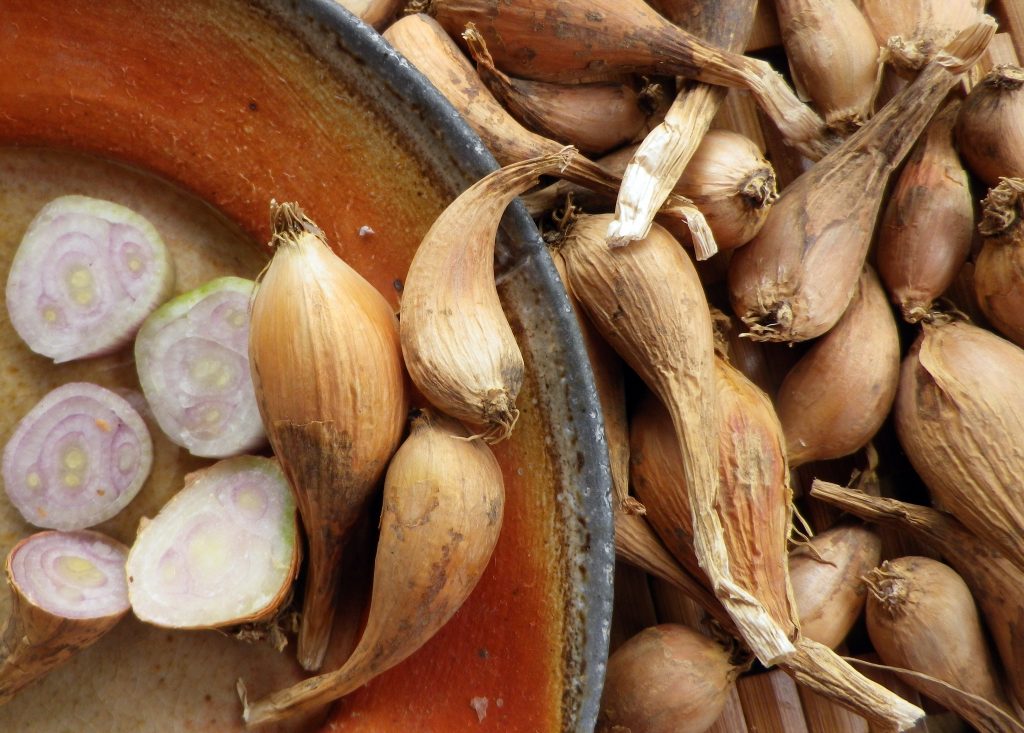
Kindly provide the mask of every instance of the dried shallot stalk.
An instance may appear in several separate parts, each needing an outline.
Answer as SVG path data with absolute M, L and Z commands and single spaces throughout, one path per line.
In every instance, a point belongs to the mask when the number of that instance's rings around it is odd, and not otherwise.
M 767 62 L 721 50 L 675 25 L 640 0 L 592 0 L 584 5 L 568 0 L 523 0 L 513 3 L 493 3 L 488 0 L 428 0 L 421 4 L 454 36 L 459 34 L 472 21 L 486 41 L 497 66 L 507 73 L 530 79 L 557 81 L 578 81 L 610 72 L 671 74 L 711 84 L 748 89 L 788 142 L 812 159 L 819 159 L 831 148 L 831 141 L 825 136 L 823 121 L 796 97 L 784 80 Z
M 679 181 L 725 98 L 725 88 L 695 82 L 683 85 L 660 123 L 647 134 L 623 173 L 623 184 L 616 201 L 616 215 L 609 227 L 608 236 L 611 244 L 624 244 L 646 235 L 658 209 Z M 664 7 L 670 18 L 694 36 L 730 52 L 742 52 L 753 26 L 756 2 L 749 0 L 711 0 L 691 3 L 680 0 Z

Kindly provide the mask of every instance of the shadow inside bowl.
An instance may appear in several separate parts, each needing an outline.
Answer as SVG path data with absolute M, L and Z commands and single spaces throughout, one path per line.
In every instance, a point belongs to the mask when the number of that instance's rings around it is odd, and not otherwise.
M 45 201 L 61 193 L 84 193 L 127 203 L 151 217 L 169 241 L 178 271 L 177 293 L 224 272 L 253 276 L 266 259 L 269 199 L 299 201 L 340 253 L 396 305 L 415 246 L 446 203 L 496 164 L 448 104 L 374 33 L 331 2 L 150 2 L 70 0 L 46 11 L 26 0 L 11 0 L 0 23 L 0 51 L 11 71 L 0 76 L 0 272 L 4 278 L 26 224 Z M 499 251 L 500 293 L 527 361 L 527 380 L 518 402 L 523 413 L 512 439 L 496 447 L 508 494 L 504 529 L 489 570 L 465 605 L 434 639 L 403 664 L 341 701 L 331 713 L 332 731 L 592 731 L 603 677 L 611 610 L 612 550 L 609 478 L 598 399 L 569 304 L 532 222 L 518 205 L 505 217 Z M 0 729 L 9 730 L 228 731 L 242 728 L 234 681 L 242 676 L 256 696 L 301 677 L 289 649 L 282 655 L 210 632 L 165 632 L 128 619 L 104 639 L 0 709 Z M 0 366 L 6 375 L 1 392 L 11 407 L 0 419 L 0 440 L 6 440 L 20 416 L 48 389 L 76 378 L 138 389 L 130 352 L 58 367 L 29 352 L 5 321 L 0 324 Z M 205 464 L 170 445 L 153 425 L 159 467 L 132 506 L 100 528 L 130 543 L 139 517 L 153 514 L 179 486 L 184 472 Z M 4 501 L 0 510 L 0 544 L 4 552 L 32 530 Z

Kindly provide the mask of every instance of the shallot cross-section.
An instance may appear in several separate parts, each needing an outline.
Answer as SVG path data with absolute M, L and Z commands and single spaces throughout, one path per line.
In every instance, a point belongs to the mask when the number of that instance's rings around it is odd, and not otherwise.
M 84 530 L 76 532 L 43 531 L 24 539 L 10 551 L 6 563 L 6 577 L 12 593 L 13 606 L 0 637 L 0 704 L 6 703 L 20 690 L 70 659 L 76 653 L 94 643 L 115 626 L 129 609 L 125 571 L 126 546 L 96 531 Z
M 13 259 L 6 287 L 6 302 L 11 324 L 30 349 L 59 363 L 110 353 L 127 344 L 149 313 L 170 295 L 174 279 L 173 263 L 162 239 L 151 223 L 136 212 L 119 204 L 83 196 L 60 196 L 43 207 L 30 224 Z
M 172 441 L 200 457 L 222 458 L 247 452 L 263 446 L 266 438 L 257 405 L 248 359 L 249 319 L 248 307 L 255 285 L 253 281 L 235 277 L 221 277 L 213 280 L 166 303 L 151 314 L 141 327 L 135 341 L 135 357 L 140 383 L 153 414 L 161 428 Z
M 185 486 L 152 520 L 143 523 L 128 556 L 127 569 L 130 602 L 136 616 L 147 623 L 172 628 L 215 628 L 259 621 L 273 615 L 287 598 L 299 564 L 296 509 L 292 494 L 277 460 L 257 456 L 241 456 L 227 459 L 187 476 Z
M 26 521 L 40 527 L 64 530 L 84 529 L 113 517 L 136 496 L 150 473 L 153 455 L 151 438 L 144 421 L 126 399 L 100 386 L 86 382 L 71 382 L 46 394 L 22 419 L 3 450 L 2 474 L 7 495 Z

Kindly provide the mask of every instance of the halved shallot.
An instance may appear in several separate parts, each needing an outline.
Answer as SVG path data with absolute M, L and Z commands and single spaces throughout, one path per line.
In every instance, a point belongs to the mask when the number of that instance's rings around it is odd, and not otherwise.
M 109 353 L 128 343 L 148 314 L 170 295 L 174 278 L 173 262 L 159 234 L 149 221 L 134 211 L 117 203 L 81 196 L 62 196 L 48 203 L 31 222 L 14 257 L 6 285 L 6 303 L 12 326 L 34 352 L 53 359 L 57 363 Z
M 6 703 L 22 688 L 45 675 L 97 640 L 116 625 L 129 608 L 124 569 L 127 548 L 120 543 L 98 532 L 85 530 L 77 532 L 46 531 L 32 535 L 18 543 L 9 553 L 6 563 L 7 581 L 12 591 L 14 604 L 0 640 L 0 704 Z
M 224 460 L 186 476 L 184 488 L 173 497 L 152 520 L 143 523 L 127 558 L 128 594 L 135 615 L 147 623 L 174 628 L 215 628 L 259 621 L 272 616 L 287 598 L 299 565 L 295 500 L 277 460 L 256 456 L 240 456 Z
M 42 398 L 19 423 L 4 450 L 2 471 L 6 492 L 25 520 L 37 526 L 65 530 L 83 529 L 113 517 L 135 497 L 150 472 L 153 454 L 150 435 L 141 417 L 123 397 L 93 383 L 73 382 L 57 388 Z
M 257 406 L 248 359 L 249 320 L 248 308 L 255 286 L 251 280 L 235 277 L 221 277 L 175 298 L 152 313 L 142 325 L 135 340 L 135 359 L 140 383 L 154 417 L 166 435 L 175 443 L 202 457 L 222 458 L 256 449 L 267 441 Z

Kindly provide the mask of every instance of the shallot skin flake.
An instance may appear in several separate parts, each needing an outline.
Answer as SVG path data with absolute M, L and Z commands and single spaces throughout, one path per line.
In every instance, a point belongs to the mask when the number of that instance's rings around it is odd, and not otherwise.
M 6 285 L 6 303 L 11 325 L 32 351 L 60 363 L 112 353 L 130 341 L 148 314 L 170 296 L 174 281 L 174 265 L 159 233 L 147 219 L 123 205 L 84 196 L 61 196 L 45 205 L 31 222 L 14 257 Z

